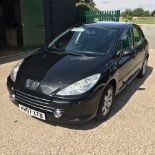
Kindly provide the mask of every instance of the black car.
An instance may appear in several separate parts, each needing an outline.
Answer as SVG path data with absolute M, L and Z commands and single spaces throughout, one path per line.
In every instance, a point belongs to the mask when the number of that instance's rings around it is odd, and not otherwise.
M 144 77 L 147 69 L 147 65 L 149 54 L 149 48 L 148 43 L 140 27 L 134 24 L 114 22 L 98 22 L 94 23 L 77 25 L 67 30 L 52 41 L 48 46 L 39 49 L 34 52 L 34 54 L 19 62 L 13 69 L 7 81 L 7 84 L 11 100 L 18 106 L 20 110 L 43 120 L 54 121 L 66 123 L 83 123 L 95 118 L 99 121 L 106 119 L 110 113 L 114 100 L 114 96 L 122 90 L 136 77 Z

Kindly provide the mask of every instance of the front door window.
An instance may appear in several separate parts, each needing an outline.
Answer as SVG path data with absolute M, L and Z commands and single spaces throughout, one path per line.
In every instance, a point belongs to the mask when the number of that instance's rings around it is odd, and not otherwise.
M 133 49 L 133 35 L 130 29 L 129 29 L 125 31 L 122 37 L 122 50 L 129 49 Z

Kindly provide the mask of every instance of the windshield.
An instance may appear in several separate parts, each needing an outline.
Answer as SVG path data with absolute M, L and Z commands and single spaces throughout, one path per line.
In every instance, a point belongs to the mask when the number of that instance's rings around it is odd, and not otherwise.
M 64 52 L 76 53 L 80 53 L 87 54 L 87 53 L 92 54 L 98 54 L 107 55 L 113 46 L 119 32 L 119 29 L 115 28 L 107 27 L 90 27 L 82 26 L 80 27 L 76 27 L 68 30 L 63 33 L 54 40 L 49 44 L 48 49 Z

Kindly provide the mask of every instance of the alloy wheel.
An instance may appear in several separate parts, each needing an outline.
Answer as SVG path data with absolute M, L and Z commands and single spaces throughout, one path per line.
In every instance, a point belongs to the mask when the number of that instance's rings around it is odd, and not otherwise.
M 109 88 L 106 93 L 104 97 L 104 103 L 102 109 L 102 115 L 105 116 L 109 113 L 113 100 L 113 93 L 111 89 Z
M 145 59 L 142 70 L 143 75 L 145 75 L 147 69 L 148 61 L 149 60 Z

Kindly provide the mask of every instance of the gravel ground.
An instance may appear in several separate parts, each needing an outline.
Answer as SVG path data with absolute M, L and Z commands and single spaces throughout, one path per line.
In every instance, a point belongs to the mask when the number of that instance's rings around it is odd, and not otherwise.
M 120 94 L 116 98 L 114 108 L 111 117 L 106 121 L 102 123 L 98 123 L 94 121 L 83 125 L 63 125 L 55 123 L 48 124 L 33 118 L 19 111 L 17 107 L 13 105 L 9 99 L 6 84 L 6 79 L 12 67 L 16 62 L 7 63 L 0 66 L 0 115 L 1 113 L 0 122 L 0 154 L 63 154 L 106 154 L 110 155 L 115 154 L 134 154 L 138 155 L 146 154 L 151 155 L 155 154 L 155 91 L 155 70 L 153 69 L 155 65 L 155 50 L 150 50 L 149 66 L 145 78 L 141 79 L 136 79 Z

